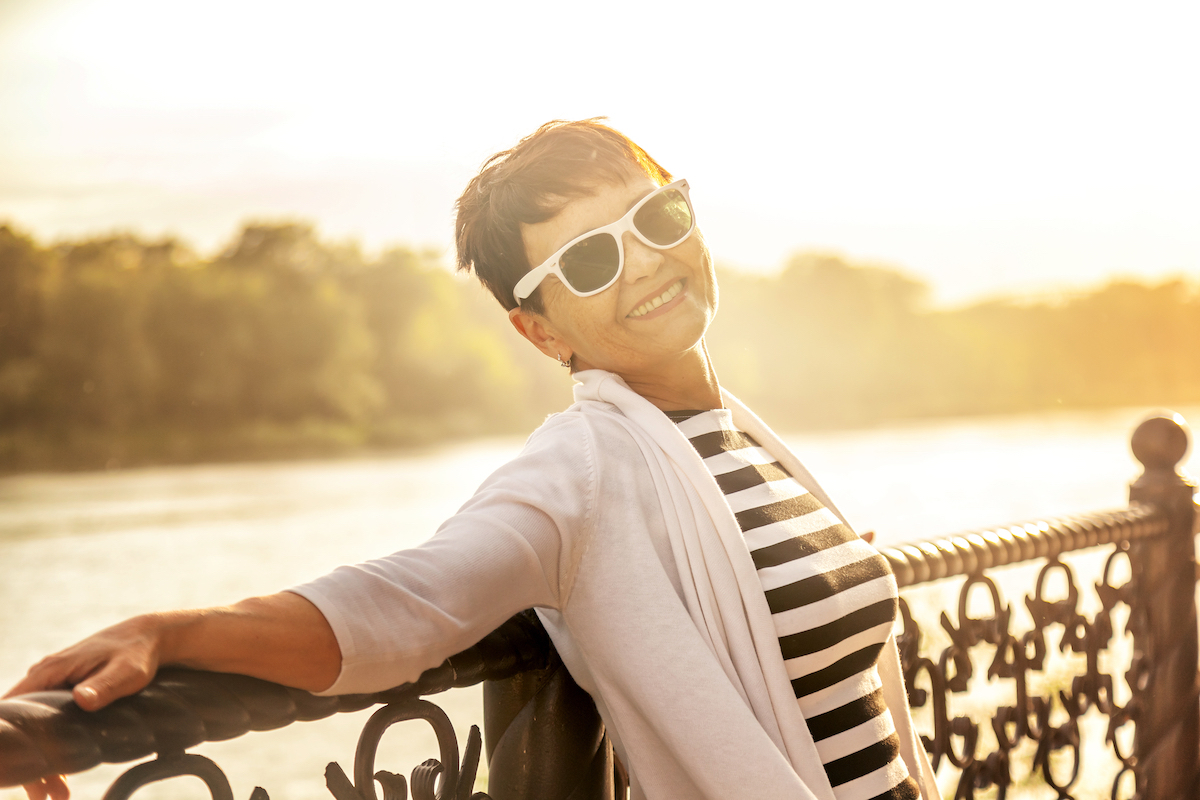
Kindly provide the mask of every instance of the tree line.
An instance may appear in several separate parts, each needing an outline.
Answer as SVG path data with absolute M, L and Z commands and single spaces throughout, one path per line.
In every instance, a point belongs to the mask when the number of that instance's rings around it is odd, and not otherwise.
M 309 224 L 247 223 L 219 254 L 203 259 L 178 240 L 150 241 L 128 233 L 46 245 L 9 226 L 0 226 L 0 469 L 58 468 L 329 453 L 365 446 L 410 446 L 463 436 L 526 431 L 571 398 L 565 373 L 512 332 L 501 308 L 473 282 L 451 275 L 437 253 L 399 247 L 368 257 L 355 244 L 324 241 Z M 721 309 L 708 340 L 723 382 L 781 429 L 866 424 L 905 418 L 1112 405 L 1168 405 L 1200 401 L 1200 358 L 1190 351 L 1200 339 L 1200 290 L 1183 279 L 1151 285 L 1123 281 L 1051 302 L 992 301 L 954 310 L 930 309 L 927 286 L 891 268 L 850 264 L 838 257 L 801 253 L 771 278 L 721 271 Z
M 363 445 L 408 446 L 459 436 L 524 430 L 570 396 L 568 383 L 539 363 L 542 356 L 505 333 L 508 322 L 484 293 L 442 269 L 437 254 L 398 247 L 369 258 L 353 245 L 322 241 L 309 224 L 247 224 L 220 254 L 204 260 L 176 240 L 150 241 L 123 234 L 45 247 L 9 227 L 0 227 L 0 468 L 199 460 L 330 452 Z
M 994 299 L 955 309 L 930 309 L 928 285 L 887 267 L 852 265 L 835 256 L 802 253 L 791 258 L 777 278 L 725 275 L 721 290 L 733 301 L 722 306 L 711 335 L 720 364 L 735 364 L 736 374 L 722 367 L 722 383 L 740 387 L 764 413 L 799 424 L 861 425 L 906 418 L 1027 412 L 1061 408 L 1182 405 L 1200 402 L 1200 284 L 1180 278 L 1153 284 L 1117 279 L 1093 290 L 1036 300 Z

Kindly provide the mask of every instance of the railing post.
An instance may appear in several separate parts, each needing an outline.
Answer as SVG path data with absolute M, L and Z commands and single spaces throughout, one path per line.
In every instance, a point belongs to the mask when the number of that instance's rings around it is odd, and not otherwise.
M 625 794 L 614 773 L 614 753 L 592 698 L 575 683 L 555 651 L 551 653 L 550 665 L 544 669 L 525 671 L 507 679 L 484 682 L 485 747 L 489 765 L 488 795 L 496 800 L 610 800 Z
M 1176 470 L 1188 449 L 1188 431 L 1181 417 L 1174 415 L 1148 418 L 1134 431 L 1131 443 L 1134 456 L 1143 464 L 1144 472 L 1130 487 L 1129 502 L 1151 504 L 1169 516 L 1170 528 L 1164 536 L 1131 544 L 1130 556 L 1136 588 L 1136 608 L 1131 612 L 1140 616 L 1141 624 L 1134 625 L 1136 656 L 1145 666 L 1134 670 L 1134 695 L 1138 705 L 1135 738 L 1139 795 L 1142 800 L 1170 800 L 1196 797 L 1200 786 L 1200 695 L 1197 690 L 1198 644 L 1195 596 L 1196 574 L 1194 532 L 1196 484 Z

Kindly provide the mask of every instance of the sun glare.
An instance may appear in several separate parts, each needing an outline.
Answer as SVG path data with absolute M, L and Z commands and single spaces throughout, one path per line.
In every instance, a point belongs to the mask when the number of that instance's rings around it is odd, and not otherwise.
M 0 59 L 18 65 L 1 84 L 13 110 L 0 171 L 26 188 L 20 195 L 0 191 L 0 213 L 48 234 L 117 226 L 173 229 L 208 246 L 246 214 L 297 214 L 376 244 L 405 237 L 445 243 L 453 190 L 482 160 L 549 118 L 606 115 L 696 188 L 703 225 L 719 259 L 749 267 L 776 268 L 794 248 L 832 249 L 905 265 L 953 296 L 1050 279 L 1091 280 L 1113 271 L 1200 270 L 1200 237 L 1190 223 L 1200 214 L 1199 122 L 1188 102 L 1200 59 L 1189 38 L 1200 13 L 1187 5 L 1141 7 L 1136 14 L 1079 4 L 984 7 L 937 3 L 902 9 L 879 3 L 683 17 L 656 6 L 627 17 L 619 3 L 603 16 L 559 4 L 407 4 L 352 2 L 333 7 L 252 0 L 220 0 L 200 6 L 139 0 L 51 0 L 27 15 Z M 386 225 L 353 223 L 402 210 L 389 193 L 399 185 L 408 205 L 435 205 L 439 214 Z

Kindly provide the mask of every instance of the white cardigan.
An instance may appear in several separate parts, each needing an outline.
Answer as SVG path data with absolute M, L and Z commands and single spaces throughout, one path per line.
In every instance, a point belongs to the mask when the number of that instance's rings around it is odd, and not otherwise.
M 517 611 L 535 606 L 574 680 L 592 695 L 631 779 L 633 798 L 835 798 L 785 671 L 767 603 L 737 523 L 717 485 L 686 438 L 664 414 L 611 373 L 593 370 L 576 374 L 575 406 L 551 418 L 531 436 L 522 454 L 488 478 L 471 499 L 423 546 L 359 565 L 345 567 L 291 590 L 314 602 L 331 624 L 342 652 L 342 672 L 327 694 L 376 691 L 405 682 L 473 643 Z M 914 734 L 894 642 L 884 647 L 878 667 L 905 761 L 926 800 L 939 797 L 927 757 Z M 797 480 L 837 514 L 836 507 L 776 435 L 733 396 L 723 394 L 736 424 L 769 451 Z

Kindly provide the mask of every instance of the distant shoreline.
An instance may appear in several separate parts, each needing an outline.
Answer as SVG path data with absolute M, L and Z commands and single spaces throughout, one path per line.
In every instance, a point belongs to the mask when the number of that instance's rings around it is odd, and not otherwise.
M 394 425 L 384 434 L 350 426 L 311 421 L 290 426 L 274 424 L 248 425 L 224 431 L 132 431 L 118 435 L 92 430 L 58 431 L 46 436 L 31 431 L 0 433 L 0 478 L 32 473 L 72 473 L 175 466 L 235 464 L 352 458 L 413 453 L 483 439 L 508 436 L 525 437 L 537 426 L 490 428 L 482 424 L 456 426 L 429 420 L 409 424 L 402 431 Z M 895 417 L 855 423 L 785 424 L 767 420 L 782 433 L 800 436 L 876 430 L 882 428 L 918 430 L 932 424 L 1019 420 L 1023 418 L 1070 419 L 1095 416 L 1122 416 L 1134 421 L 1152 413 L 1170 411 L 1182 414 L 1192 426 L 1200 426 L 1200 404 L 1186 402 L 1156 406 L 1099 406 L 966 414 Z

